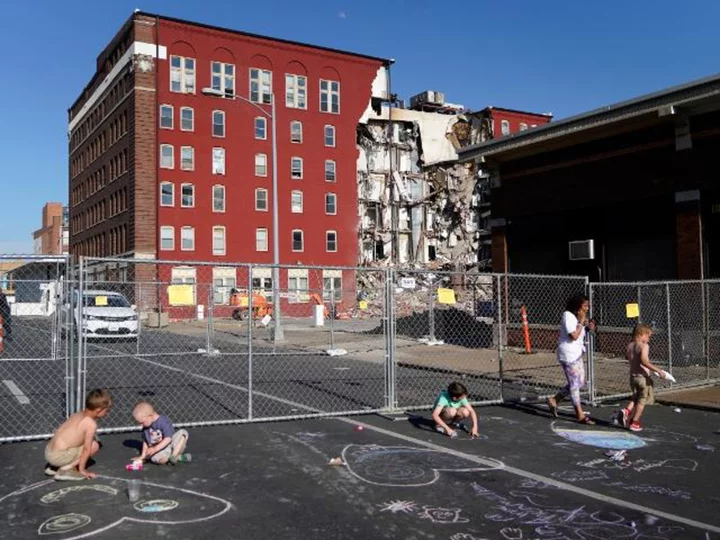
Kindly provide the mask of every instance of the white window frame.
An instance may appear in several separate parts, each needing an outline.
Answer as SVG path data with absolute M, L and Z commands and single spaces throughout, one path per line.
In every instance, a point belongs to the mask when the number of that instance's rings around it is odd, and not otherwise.
M 171 283 L 174 285 L 188 285 L 192 287 L 193 301 L 194 305 L 196 302 L 196 284 L 197 280 L 196 275 L 196 268 L 192 267 L 184 267 L 173 267 L 171 270 Z
M 221 184 L 216 184 L 212 186 L 212 209 L 213 213 L 226 213 L 226 187 Z M 222 206 L 220 209 L 216 208 L 216 190 L 220 190 L 222 193 Z
M 160 117 L 160 121 L 159 123 L 160 129 L 165 129 L 170 130 L 174 129 L 174 106 L 167 104 L 162 104 L 159 111 Z M 169 110 L 170 114 L 169 118 L 170 122 L 170 126 L 163 126 L 163 118 L 168 118 L 163 115 L 163 110 Z
M 254 293 L 264 295 L 268 300 L 272 298 L 273 293 L 272 288 L 272 283 L 271 268 L 261 268 L 253 267 L 251 272 L 252 284 Z
M 338 250 L 338 235 L 336 230 L 330 230 L 326 231 L 326 252 L 331 253 L 336 253 Z M 330 235 L 334 235 L 335 250 L 331 250 L 329 247 L 330 241 Z
M 304 209 L 303 192 L 300 190 L 291 190 L 291 213 L 302 214 Z
M 269 205 L 268 194 L 268 190 L 264 188 L 255 188 L 255 211 L 267 212 Z M 258 201 L 262 200 L 257 196 L 262 193 L 264 196 L 264 208 L 262 208 L 258 205 Z
M 338 197 L 337 199 L 337 194 L 332 192 L 330 192 L 325 194 L 325 211 L 326 215 L 337 215 L 337 203 Z M 333 202 L 334 212 L 329 212 L 328 209 L 328 204 L 329 198 L 332 198 Z
M 182 226 L 181 229 L 181 245 L 180 247 L 181 251 L 195 251 L 195 228 L 191 226 Z M 185 247 L 185 240 L 189 240 L 190 247 Z
M 167 169 L 174 169 L 174 146 L 170 144 L 160 144 L 160 168 Z M 168 149 L 170 150 L 169 157 L 170 165 L 164 164 L 164 157 L 163 152 Z
M 174 232 L 175 228 L 172 226 L 160 226 L 160 251 L 172 251 L 176 248 L 174 243 L 175 237 Z M 165 247 L 164 242 L 167 241 L 171 242 L 171 247 Z
M 292 269 L 288 269 L 287 287 L 288 293 L 288 303 L 307 303 L 310 297 L 308 269 Z
M 167 207 L 174 207 L 174 182 L 160 182 L 160 206 Z M 168 186 L 170 187 L 170 193 L 171 201 L 169 204 L 163 203 L 163 187 Z
M 340 114 L 340 82 L 326 79 L 320 79 L 319 94 L 319 110 L 324 113 L 331 114 Z M 335 94 L 337 97 L 337 110 L 333 110 L 332 98 Z M 323 108 L 323 96 L 326 96 L 326 109 Z M 337 84 L 337 90 L 332 89 L 333 84 Z M 325 84 L 326 89 L 322 89 Z
M 342 301 L 342 291 L 343 281 L 342 270 L 323 270 L 323 301 L 331 301 L 331 293 L 332 295 L 332 299 L 335 303 Z
M 255 154 L 255 176 L 264 177 L 268 177 L 267 155 L 262 153 Z M 261 162 L 261 164 L 258 163 Z
M 291 159 L 291 178 L 298 180 L 303 179 L 304 167 L 303 158 L 294 155 Z
M 296 253 L 304 252 L 304 233 L 302 229 L 293 229 L 291 232 L 291 242 L 292 252 L 298 252 Z M 300 233 L 300 242 L 301 246 L 299 250 L 295 248 L 295 233 Z
M 519 131 L 524 131 L 528 130 L 528 125 L 525 123 L 519 123 Z
M 212 136 L 216 138 L 225 138 L 226 134 L 226 115 L 225 111 L 219 110 L 213 110 L 211 119 L 212 123 Z M 216 114 L 220 115 L 220 118 L 222 118 L 222 123 L 217 125 L 215 121 L 216 117 Z M 222 135 L 216 134 L 216 129 L 215 131 L 216 126 L 222 126 Z
M 264 117 L 255 117 L 254 122 L 254 138 L 257 140 L 267 140 L 267 119 Z M 261 131 L 260 136 L 257 132 Z
M 227 96 L 234 96 L 236 87 L 235 66 L 236 65 L 227 63 L 215 61 L 211 61 L 210 71 L 211 77 L 211 88 L 221 92 Z M 232 72 L 229 76 L 226 72 L 226 67 L 230 67 Z M 221 69 L 217 74 L 215 68 L 217 66 Z M 217 85 L 216 82 L 216 77 L 218 77 Z
M 249 94 L 251 102 L 256 103 L 271 104 L 272 84 L 272 71 L 251 67 L 249 70 Z M 253 90 L 253 85 L 256 85 L 256 90 Z M 267 80 L 264 80 L 265 76 L 267 76 Z
M 325 160 L 325 165 L 324 170 L 325 180 L 326 182 L 337 183 L 337 163 L 333 160 Z M 331 165 L 332 173 L 332 178 L 329 178 L 329 171 L 328 166 Z
M 180 208 L 195 208 L 195 187 L 193 183 L 181 183 L 180 204 Z M 188 205 L 184 203 L 184 188 L 189 186 L 192 190 L 192 204 Z
M 213 268 L 213 301 L 215 305 L 227 305 L 230 303 L 231 291 L 237 287 L 237 273 L 235 268 L 220 267 L 218 268 Z
M 285 104 L 287 108 L 301 109 L 306 110 L 307 108 L 307 77 L 303 75 L 289 74 L 285 73 Z
M 290 126 L 290 130 L 291 132 L 290 137 L 291 143 L 296 144 L 301 144 L 303 141 L 303 125 L 301 121 L 291 121 Z M 295 135 L 297 130 L 297 136 Z
M 187 132 L 194 132 L 194 109 L 191 107 L 180 107 L 180 130 Z M 190 128 L 184 128 L 184 122 L 183 113 L 189 111 L 190 111 Z
M 222 226 L 212 226 L 212 252 L 214 256 L 222 256 L 226 255 L 227 251 L 227 244 L 226 227 Z M 222 236 L 223 244 L 221 249 L 216 248 L 216 232 L 219 232 L 222 231 Z
M 510 134 L 510 122 L 507 120 L 501 120 L 501 135 L 505 136 Z
M 195 58 L 179 56 L 180 55 L 170 55 L 170 91 L 176 93 L 195 94 L 196 90 L 196 62 Z M 173 89 L 173 81 L 174 75 L 177 75 L 178 89 Z M 173 67 L 174 59 L 180 59 L 180 67 Z M 187 61 L 192 61 L 192 67 L 188 68 Z
M 331 125 L 324 125 L 324 146 L 333 148 L 336 147 L 336 130 L 335 126 Z M 329 130 L 331 134 L 330 136 L 332 140 L 330 144 L 328 144 L 328 140 L 329 136 L 328 137 Z
M 255 250 L 258 252 L 265 252 L 269 251 L 269 243 L 268 228 L 256 228 L 255 243 Z
M 212 175 L 225 175 L 226 169 L 226 164 L 225 160 L 226 154 L 224 147 L 213 147 L 212 152 Z
M 194 147 L 190 146 L 181 146 L 181 167 L 180 165 L 181 170 L 192 171 L 194 170 Z M 186 160 L 184 155 L 187 152 L 189 152 L 190 159 Z M 186 164 L 186 161 L 189 162 Z

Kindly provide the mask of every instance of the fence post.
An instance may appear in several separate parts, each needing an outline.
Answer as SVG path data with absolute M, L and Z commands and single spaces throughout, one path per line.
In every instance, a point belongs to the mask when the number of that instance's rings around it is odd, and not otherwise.
M 588 351 L 587 355 L 588 363 L 588 384 L 589 400 L 592 406 L 596 406 L 596 384 L 594 360 L 594 355 L 595 337 L 593 332 L 588 333 Z M 591 321 L 593 318 L 593 286 L 587 277 L 585 284 L 589 301 L 589 315 Z
M 71 260 L 69 257 L 66 261 L 65 278 L 63 286 L 61 290 L 61 298 L 60 333 L 64 332 L 65 342 L 64 346 L 65 356 L 66 382 L 66 416 L 68 417 L 75 412 L 75 398 L 74 394 L 75 384 L 74 355 L 74 326 L 72 323 L 73 318 L 71 309 L 65 310 L 65 304 L 68 303 L 72 308 L 72 292 L 76 282 L 72 277 Z
M 671 307 L 670 304 L 670 284 L 666 282 L 665 286 L 666 290 L 666 315 L 667 321 L 666 328 L 667 336 L 668 358 L 668 371 L 672 373 L 673 360 L 672 339 Z M 673 382 L 670 382 L 671 387 Z
M 395 338 L 394 289 L 395 274 L 392 268 L 385 269 L 384 314 L 385 321 L 386 363 L 386 405 L 389 411 L 395 411 L 396 407 L 396 392 L 395 353 L 394 349 L 395 343 Z
M 83 351 L 84 347 L 83 334 L 83 319 L 85 274 L 85 264 L 84 257 L 79 257 L 79 268 L 77 298 L 77 303 L 74 302 L 74 295 L 71 295 L 71 316 L 73 320 L 73 331 L 77 330 L 77 362 L 76 399 L 75 410 L 79 411 L 83 409 L 83 386 L 85 377 Z
M 503 353 L 503 337 L 502 314 L 502 301 L 503 297 L 500 276 L 499 274 L 495 276 L 496 278 L 496 285 L 497 289 L 496 302 L 497 324 L 498 356 L 498 365 L 499 381 L 500 397 L 504 402 L 504 376 Z
M 435 295 L 434 291 L 435 287 L 435 281 L 436 280 L 432 279 L 429 286 L 428 291 L 429 317 L 429 337 L 430 343 L 434 343 L 436 341 L 435 332 L 435 322 L 434 311 Z
M 709 283 L 706 281 L 701 282 L 703 303 L 703 349 L 706 365 L 706 380 L 710 380 L 710 308 Z
M 334 332 L 335 308 L 335 302 L 334 298 L 335 294 L 334 283 L 333 286 L 329 288 L 330 304 L 329 316 L 330 318 L 329 346 L 331 351 L 335 349 Z M 321 291 L 321 298 L 322 295 L 324 291 Z
M 249 421 L 253 419 L 253 401 L 252 397 L 253 391 L 253 312 L 253 306 L 252 302 L 253 298 L 252 264 L 247 267 L 248 277 L 247 275 L 248 283 L 248 319 L 248 381 L 247 385 L 248 393 L 248 412 L 247 416 Z M 275 306 L 273 306 L 273 311 L 272 316 L 275 317 Z M 274 284 L 274 286 L 278 286 L 278 284 Z

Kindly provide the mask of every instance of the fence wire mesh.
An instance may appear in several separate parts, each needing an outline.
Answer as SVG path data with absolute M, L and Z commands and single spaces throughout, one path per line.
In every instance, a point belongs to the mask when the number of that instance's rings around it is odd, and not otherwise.
M 0 256 L 0 315 L 2 322 L 3 335 L 0 341 L 0 432 L 0 442 L 49 435 L 72 409 L 73 370 L 71 342 L 61 338 L 61 331 L 66 325 L 61 308 L 68 290 L 67 257 Z

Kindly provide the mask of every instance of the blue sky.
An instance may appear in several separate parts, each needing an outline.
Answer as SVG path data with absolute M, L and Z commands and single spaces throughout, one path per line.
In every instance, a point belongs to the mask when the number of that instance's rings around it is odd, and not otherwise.
M 143 0 L 103 2 L 46 0 L 33 2 L 4 2 L 0 24 L 0 42 L 4 72 L 0 86 L 0 125 L 4 131 L 0 148 L 0 253 L 32 252 L 31 232 L 40 227 L 40 212 L 45 201 L 67 201 L 67 158 L 66 111 L 93 73 L 95 57 L 135 8 L 206 23 L 395 59 L 392 88 L 403 98 L 427 89 L 443 91 L 447 100 L 474 109 L 490 105 L 553 113 L 559 118 L 718 72 L 720 2 L 650 0 L 593 2 L 574 0 L 470 0 L 446 3 L 435 0 L 317 0 L 295 1 Z

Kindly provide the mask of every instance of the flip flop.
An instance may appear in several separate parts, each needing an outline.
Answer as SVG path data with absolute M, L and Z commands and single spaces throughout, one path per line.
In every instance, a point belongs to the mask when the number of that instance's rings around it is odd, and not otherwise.
M 593 425 L 597 424 L 588 416 L 585 416 L 582 420 L 578 420 L 578 423 L 588 425 Z
M 554 418 L 558 418 L 558 408 L 557 403 L 553 404 L 549 398 L 546 403 L 554 417 Z

